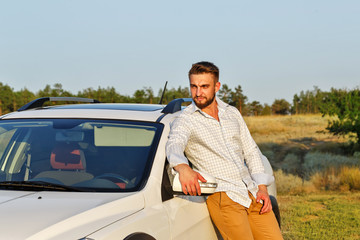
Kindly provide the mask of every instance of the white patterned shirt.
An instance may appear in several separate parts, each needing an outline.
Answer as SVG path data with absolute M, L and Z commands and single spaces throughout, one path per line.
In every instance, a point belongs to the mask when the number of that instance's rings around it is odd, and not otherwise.
M 250 206 L 251 201 L 248 195 L 249 190 L 255 198 L 258 190 L 258 185 L 263 184 L 267 185 L 271 184 L 274 180 L 273 176 L 264 173 L 264 166 L 261 159 L 261 153 L 253 139 L 239 111 L 235 108 L 225 103 L 216 97 L 218 108 L 219 121 L 199 109 L 194 102 L 190 105 L 175 119 L 171 125 L 171 129 L 166 148 L 167 157 L 171 168 L 179 164 L 189 164 L 188 159 L 192 164 L 194 169 L 205 172 L 215 177 L 218 185 L 215 192 L 226 192 L 229 197 L 234 201 L 246 207 Z

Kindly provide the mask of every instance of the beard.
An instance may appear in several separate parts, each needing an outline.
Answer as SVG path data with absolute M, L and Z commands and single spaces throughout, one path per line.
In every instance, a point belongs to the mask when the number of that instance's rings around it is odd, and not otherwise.
M 210 105 L 210 104 L 214 102 L 215 98 L 215 92 L 214 94 L 211 98 L 207 99 L 206 97 L 202 97 L 206 99 L 207 100 L 203 103 L 198 102 L 197 97 L 194 97 L 193 100 L 195 104 L 198 108 L 203 109 Z

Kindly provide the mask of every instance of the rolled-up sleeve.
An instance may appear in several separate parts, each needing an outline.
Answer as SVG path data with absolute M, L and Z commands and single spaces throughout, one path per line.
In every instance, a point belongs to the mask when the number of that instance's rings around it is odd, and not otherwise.
M 187 159 L 184 154 L 184 151 L 186 147 L 190 134 L 190 130 L 187 128 L 185 119 L 181 117 L 177 117 L 170 125 L 171 128 L 168 141 L 166 145 L 166 154 L 171 168 L 172 168 L 180 164 L 189 164 L 188 160 Z
M 252 179 L 258 184 L 256 185 L 267 185 L 267 186 L 273 183 L 274 181 L 274 177 L 272 175 L 264 173 L 258 173 L 254 174 L 251 174 Z

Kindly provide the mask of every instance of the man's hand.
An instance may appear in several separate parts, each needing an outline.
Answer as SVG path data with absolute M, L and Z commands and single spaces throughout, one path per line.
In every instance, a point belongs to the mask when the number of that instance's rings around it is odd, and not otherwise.
M 191 196 L 200 195 L 201 195 L 200 185 L 199 184 L 198 179 L 202 182 L 206 182 L 206 180 L 197 172 L 190 168 L 190 166 L 186 164 L 180 164 L 174 167 L 174 168 L 179 174 L 179 178 L 184 194 L 190 194 Z
M 261 201 L 259 200 L 263 200 L 263 206 L 260 211 L 260 214 L 266 213 L 271 211 L 272 209 L 272 207 L 269 195 L 267 189 L 266 185 L 259 185 L 259 191 L 257 193 L 256 201 L 259 202 Z

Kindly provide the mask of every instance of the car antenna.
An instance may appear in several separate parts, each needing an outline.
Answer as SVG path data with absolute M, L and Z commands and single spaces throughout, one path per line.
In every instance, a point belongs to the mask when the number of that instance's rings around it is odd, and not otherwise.
M 161 98 L 159 102 L 159 104 L 162 104 L 163 99 L 166 89 L 168 81 L 166 81 L 162 94 Z

